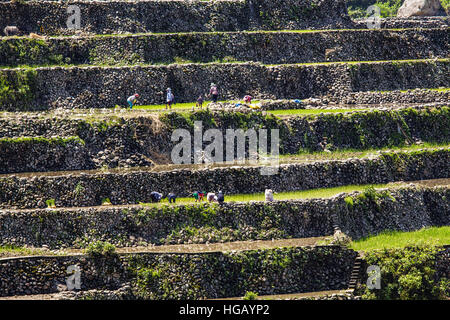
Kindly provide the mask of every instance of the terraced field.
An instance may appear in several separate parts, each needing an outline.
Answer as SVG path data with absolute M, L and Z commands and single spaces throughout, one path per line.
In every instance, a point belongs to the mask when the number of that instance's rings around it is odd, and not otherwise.
M 9 299 L 239 299 L 254 292 L 263 299 L 360 299 L 365 297 L 366 265 L 375 258 L 360 243 L 382 233 L 439 229 L 420 236 L 436 242 L 436 280 L 450 279 L 448 237 L 444 237 L 450 224 L 450 110 L 448 104 L 450 92 L 449 33 L 448 18 L 383 19 L 382 29 L 368 29 L 364 22 L 349 19 L 344 1 L 250 1 L 246 0 L 202 1 L 105 1 L 73 2 L 81 8 L 81 27 L 77 31 L 66 28 L 67 4 L 41 0 L 20 2 L 0 1 L 0 28 L 16 24 L 23 33 L 17 36 L 0 37 L 0 298 Z M 185 163 L 174 163 L 173 151 L 179 141 L 172 136 L 180 128 L 195 137 L 200 122 L 201 147 L 206 148 L 212 140 L 203 137 L 214 129 L 222 135 L 225 147 L 231 144 L 232 161 L 198 160 L 195 147 L 190 142 Z M 279 130 L 277 163 L 267 163 L 267 153 L 251 159 L 250 142 L 241 158 L 227 129 L 257 130 Z M 224 204 L 193 200 L 194 191 L 225 192 Z M 177 194 L 177 201 L 152 203 L 151 191 Z M 67 279 L 74 270 L 81 272 L 81 285 L 73 292 Z M 164 103 L 168 86 L 173 90 L 177 102 L 169 110 Z M 210 83 L 218 84 L 219 102 L 213 103 L 209 95 Z M 133 109 L 128 108 L 127 97 L 137 92 L 140 96 Z M 273 189 L 275 201 L 265 201 L 265 190 Z M 205 101 L 200 109 L 195 103 L 201 94 Z M 229 152 L 222 146 L 215 149 L 215 155 Z M 253 103 L 243 102 L 245 94 L 253 96 Z M 260 174 L 271 167 L 276 174 Z

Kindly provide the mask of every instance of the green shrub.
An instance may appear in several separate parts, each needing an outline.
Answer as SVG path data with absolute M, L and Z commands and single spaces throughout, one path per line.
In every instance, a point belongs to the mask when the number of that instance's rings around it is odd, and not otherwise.
M 353 198 L 350 196 L 349 196 L 344 199 L 344 200 L 347 205 L 347 206 L 349 209 L 353 208 L 354 202 L 353 203 Z
M 375 0 L 371 1 L 361 0 L 348 0 L 348 13 L 350 17 L 354 19 L 363 18 L 368 16 L 366 11 L 369 6 L 373 4 L 380 8 L 380 14 L 382 18 L 396 16 L 399 8 L 400 8 L 404 1 L 402 0 L 379 0 L 375 2 Z M 446 11 L 450 8 L 450 0 L 441 0 L 441 4 Z
M 388 249 L 367 251 L 365 255 L 365 259 L 368 265 L 378 265 L 381 270 L 381 289 L 370 290 L 364 285 L 362 288 L 363 293 L 362 298 L 367 299 L 396 300 L 417 300 L 440 299 L 448 298 L 450 281 L 444 278 L 439 281 L 436 278 L 436 260 L 438 252 L 442 250 L 442 247 L 429 245 L 416 245 L 416 246 L 399 249 Z
M 258 296 L 258 294 L 254 292 L 250 291 L 248 291 L 245 293 L 245 297 L 244 295 L 243 300 L 257 300 Z
M 37 73 L 35 70 L 19 70 L 15 72 L 8 75 L 5 73 L 0 73 L 0 109 L 14 108 L 18 105 L 22 105 L 23 107 L 27 107 L 31 102 L 34 98 L 35 86 L 35 80 Z
M 76 186 L 74 190 L 74 195 L 77 197 L 79 197 L 83 195 L 86 189 L 85 188 L 80 181 Z
M 385 1 L 378 1 L 374 4 L 380 8 L 381 17 L 384 18 L 389 17 L 396 16 L 398 10 L 401 6 L 403 2 L 403 0 L 389 0 Z
M 355 7 L 350 5 L 349 7 L 348 5 L 348 12 L 349 16 L 353 19 L 360 19 L 366 17 L 366 10 L 360 7 Z
M 110 205 L 112 204 L 110 199 L 109 198 L 105 198 L 103 199 L 102 200 L 102 205 Z
M 91 257 L 95 258 L 102 257 L 108 257 L 115 256 L 116 254 L 116 250 L 115 246 L 108 242 L 98 241 L 95 242 L 90 244 L 89 244 L 87 248 L 85 250 L 85 254 L 86 254 Z
M 446 11 L 447 11 L 447 13 L 450 8 L 450 0 L 441 0 L 441 4 Z
M 47 207 L 50 208 L 56 208 L 55 201 L 54 199 L 49 199 L 47 200 L 46 201 Z
M 146 293 L 148 289 L 154 289 L 158 284 L 159 279 L 161 278 L 161 274 L 159 270 L 157 270 L 149 268 L 144 268 L 137 270 L 136 279 L 136 281 L 137 288 L 142 292 L 140 293 Z

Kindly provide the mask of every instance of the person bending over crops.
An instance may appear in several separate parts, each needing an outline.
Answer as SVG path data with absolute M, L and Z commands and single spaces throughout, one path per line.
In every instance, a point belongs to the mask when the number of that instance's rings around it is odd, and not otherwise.
M 128 104 L 129 104 L 130 109 L 131 111 L 133 107 L 136 102 L 137 98 L 139 98 L 139 94 L 135 93 L 137 94 L 135 94 L 131 96 L 127 99 Z
M 274 201 L 273 191 L 270 189 L 266 189 L 265 192 L 265 201 L 270 202 Z
M 171 203 L 176 203 L 176 199 L 177 197 L 175 193 L 169 193 L 167 197 L 170 204 Z
M 209 193 L 208 192 L 207 197 L 208 202 L 215 202 L 217 201 L 217 197 L 216 197 L 215 193 Z
M 153 193 L 152 191 L 150 195 L 151 201 L 152 203 L 156 203 L 160 202 L 163 196 L 162 194 L 155 191 L 153 191 Z

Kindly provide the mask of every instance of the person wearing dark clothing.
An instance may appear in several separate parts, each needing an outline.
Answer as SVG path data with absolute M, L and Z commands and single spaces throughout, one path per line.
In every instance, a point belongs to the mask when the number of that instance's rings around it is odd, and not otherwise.
M 197 100 L 196 107 L 199 107 L 201 109 L 203 105 L 204 100 L 203 99 L 202 95 L 200 95 Z
M 218 89 L 216 85 L 217 84 L 211 83 L 210 94 L 211 98 L 212 96 L 212 101 L 215 103 L 217 103 L 218 97 Z
M 222 191 L 219 191 L 218 195 L 217 196 L 217 200 L 219 204 L 222 204 L 224 201 L 224 195 Z
M 176 202 L 176 198 L 177 198 L 176 194 L 172 193 L 169 193 L 168 195 L 168 199 L 169 203 L 173 203 L 171 202 L 175 203 Z
M 155 191 L 153 191 L 153 193 L 152 191 L 150 195 L 151 201 L 152 203 L 156 203 L 161 201 L 163 195 L 162 194 Z

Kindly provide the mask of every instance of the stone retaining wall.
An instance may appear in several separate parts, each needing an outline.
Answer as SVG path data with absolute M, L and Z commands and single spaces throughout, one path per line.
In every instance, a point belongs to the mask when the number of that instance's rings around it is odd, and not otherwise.
M 6 91 L 4 97 L 0 97 L 0 110 L 26 110 L 56 108 L 111 108 L 116 105 L 125 106 L 127 97 L 134 92 L 138 92 L 141 96 L 138 104 L 147 105 L 164 103 L 164 92 L 167 87 L 172 88 L 177 102 L 195 102 L 199 95 L 206 95 L 212 82 L 218 84 L 220 99 L 230 100 L 240 99 L 247 94 L 259 99 L 301 99 L 321 95 L 344 96 L 353 91 L 389 90 L 404 89 L 450 87 L 448 75 L 449 71 L 449 59 L 430 61 L 361 63 L 351 64 L 288 65 L 267 66 L 256 63 L 205 64 L 194 64 L 159 66 L 108 67 L 68 67 L 39 68 L 30 70 L 14 69 L 0 69 L 0 78 Z
M 5 38 L 0 41 L 0 65 L 6 66 L 52 64 L 131 64 L 144 63 L 148 64 L 169 63 L 228 61 L 252 61 L 270 64 L 281 63 L 303 63 L 333 61 L 357 61 L 447 58 L 449 47 L 449 29 L 382 30 L 347 30 L 312 32 L 259 32 L 158 34 L 118 36 L 86 37 L 69 38 L 65 37 L 36 40 L 28 38 Z
M 135 298 L 165 299 L 198 299 L 243 296 L 246 291 L 257 291 L 260 295 L 346 289 L 356 252 L 351 250 L 333 246 L 318 247 L 285 248 L 229 253 L 218 253 L 188 254 L 144 253 L 129 255 L 114 256 L 107 258 L 93 258 L 80 256 L 56 257 L 39 257 L 8 259 L 0 259 L 0 296 L 5 296 L 46 293 L 54 293 L 63 288 L 68 275 L 66 271 L 69 265 L 78 265 L 81 270 L 81 290 L 98 289 L 116 289 L 123 283 L 131 280 Z
M 80 10 L 80 25 L 81 31 L 94 33 L 125 33 L 161 32 L 224 31 L 251 30 L 310 29 L 342 28 L 354 26 L 347 13 L 344 0 L 242 0 L 231 0 L 229 1 L 141 1 L 137 2 L 119 1 L 108 2 L 72 1 L 68 3 L 61 3 L 45 1 L 18 3 L 0 3 L 1 30 L 8 25 L 16 25 L 24 32 L 34 32 L 48 34 L 74 34 L 76 30 L 68 30 L 66 22 L 71 14 L 66 12 L 69 5 L 77 5 Z
M 390 108 L 396 105 L 400 105 L 404 103 L 448 103 L 450 100 L 450 90 L 445 89 L 439 90 L 416 89 L 414 90 L 409 90 L 405 92 L 399 90 L 380 92 L 351 92 L 345 97 L 329 97 L 325 98 L 330 102 L 354 105 L 363 104 L 370 104 L 375 108 L 384 107 L 384 105 Z
M 441 16 L 425 17 L 414 17 L 402 18 L 392 17 L 384 18 L 380 19 L 380 29 L 395 28 L 447 28 L 450 24 L 450 17 L 446 16 Z M 368 21 L 365 19 L 358 19 L 353 21 L 355 24 L 355 28 L 360 28 L 365 29 L 374 25 L 373 21 Z
M 133 204 L 150 201 L 150 192 L 156 190 L 165 194 L 173 191 L 180 196 L 190 196 L 194 190 L 216 191 L 221 190 L 227 194 L 252 193 L 263 192 L 267 187 L 279 191 L 289 191 L 341 186 L 351 184 L 364 184 L 383 183 L 392 181 L 448 178 L 450 159 L 450 150 L 442 150 L 389 153 L 370 159 L 353 159 L 342 161 L 322 161 L 307 163 L 280 165 L 276 175 L 261 175 L 261 167 L 231 167 L 202 170 L 177 170 L 165 172 L 157 172 L 141 171 L 125 173 L 109 173 L 25 176 L 4 176 L 0 178 L 0 207 L 27 208 L 45 207 L 45 200 L 54 199 L 57 206 L 89 206 L 100 205 L 105 198 L 109 198 L 113 204 Z M 75 195 L 80 186 L 85 190 L 80 199 Z
M 93 163 L 89 158 L 88 151 L 85 146 L 84 141 L 78 138 L 53 138 L 49 139 L 43 138 L 28 138 L 8 139 L 0 138 L 0 173 L 26 172 L 30 171 L 77 170 L 93 168 Z
M 336 223 L 343 232 L 355 240 L 377 234 L 383 231 L 411 231 L 418 230 L 425 227 L 438 226 L 446 226 L 450 225 L 450 205 L 447 200 L 450 194 L 450 189 L 447 187 L 437 187 L 433 188 L 407 188 L 387 193 L 380 192 L 376 195 L 381 198 L 371 200 L 368 194 L 360 193 L 356 196 L 352 196 L 352 201 L 349 203 L 348 197 L 342 197 L 347 207 L 335 211 L 337 216 Z
M 445 143 L 450 140 L 449 122 L 450 116 L 448 107 L 444 107 L 408 109 L 380 112 L 376 111 L 341 114 L 325 114 L 306 117 L 291 117 L 284 119 L 278 119 L 262 113 L 226 111 L 198 111 L 185 116 L 179 113 L 165 114 L 158 119 L 150 115 L 129 117 L 116 115 L 98 115 L 96 120 L 85 114 L 79 119 L 60 118 L 56 112 L 54 118 L 48 115 L 17 115 L 0 119 L 0 136 L 9 144 L 3 144 L 4 152 L 0 153 L 1 173 L 33 171 L 47 171 L 121 167 L 152 166 L 155 161 L 160 164 L 171 163 L 171 152 L 175 145 L 170 139 L 172 130 L 179 128 L 187 128 L 193 135 L 193 130 L 190 125 L 193 121 L 203 121 L 203 132 L 210 128 L 217 128 L 222 131 L 224 138 L 224 146 L 227 146 L 226 129 L 243 129 L 257 127 L 280 130 L 280 154 L 297 154 L 299 150 L 321 151 L 319 143 L 327 136 L 328 150 L 380 148 L 421 141 Z M 81 138 L 84 144 L 72 150 L 72 146 L 64 145 L 68 152 L 60 153 L 62 145 L 56 144 L 54 136 L 73 136 Z M 289 101 L 270 102 L 268 107 L 290 106 L 296 103 Z M 17 155 L 25 155 L 24 160 L 17 159 Z M 26 136 L 35 138 L 13 138 Z M 14 150 L 13 154 L 6 150 Z
M 450 195 L 450 189 L 446 187 L 424 188 L 411 187 L 377 192 L 379 199 L 363 198 L 364 193 L 342 194 L 329 199 L 291 200 L 287 201 L 239 203 L 228 202 L 221 206 L 212 204 L 201 204 L 154 207 L 123 207 L 42 209 L 20 211 L 0 210 L 0 244 L 54 248 L 69 247 L 82 247 L 99 240 L 107 241 L 117 246 L 158 245 L 257 240 L 316 237 L 333 235 L 335 225 L 354 240 L 388 230 L 414 231 L 424 227 L 450 225 L 450 206 L 447 200 Z M 350 197 L 352 205 L 348 204 Z

